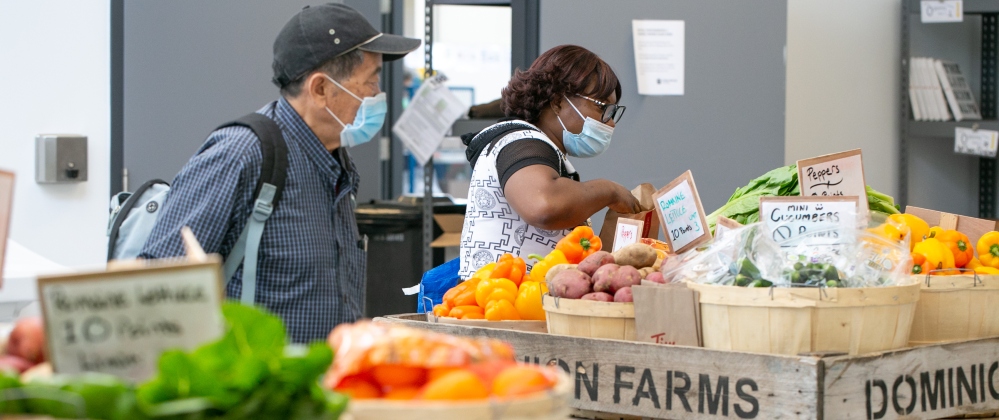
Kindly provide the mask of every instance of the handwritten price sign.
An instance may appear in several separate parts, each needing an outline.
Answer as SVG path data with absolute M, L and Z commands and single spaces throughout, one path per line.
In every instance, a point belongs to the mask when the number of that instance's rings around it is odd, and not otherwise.
M 690 170 L 668 184 L 653 195 L 656 205 L 658 215 L 668 243 L 671 249 L 678 254 L 711 240 L 711 236 L 700 199 Z
M 190 349 L 220 336 L 224 326 L 220 308 L 222 298 L 220 262 L 216 259 L 206 263 L 173 263 L 135 269 L 38 278 L 38 286 L 46 332 L 49 357 L 57 373 L 103 372 L 138 381 L 146 380 L 154 373 L 161 353 L 172 348 Z
M 800 196 L 855 196 L 859 198 L 858 211 L 866 215 L 868 207 L 861 149 L 848 151 L 797 161 L 800 191 Z

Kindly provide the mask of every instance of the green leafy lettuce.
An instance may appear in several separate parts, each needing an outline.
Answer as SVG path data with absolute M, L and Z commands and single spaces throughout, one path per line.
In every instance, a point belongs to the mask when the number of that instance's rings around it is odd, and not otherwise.
M 110 375 L 92 374 L 62 376 L 22 383 L 14 372 L 0 372 L 0 414 L 30 413 L 65 418 L 110 419 L 337 419 L 346 407 L 347 397 L 320 387 L 318 380 L 332 362 L 332 350 L 322 341 L 307 347 L 287 346 L 285 329 L 280 319 L 253 307 L 227 303 L 222 306 L 228 328 L 223 337 L 189 352 L 176 350 L 163 353 L 159 361 L 157 376 L 137 388 Z
M 772 170 L 757 178 L 752 180 L 745 186 L 737 188 L 733 194 L 723 206 L 706 217 L 712 232 L 719 216 L 723 216 L 734 220 L 742 224 L 754 223 L 759 221 L 759 198 L 765 196 L 795 196 L 800 195 L 797 171 L 796 165 L 790 165 Z M 870 186 L 866 186 L 869 208 L 873 212 L 886 214 L 895 214 L 900 212 L 892 197 L 885 195 L 874 190 Z

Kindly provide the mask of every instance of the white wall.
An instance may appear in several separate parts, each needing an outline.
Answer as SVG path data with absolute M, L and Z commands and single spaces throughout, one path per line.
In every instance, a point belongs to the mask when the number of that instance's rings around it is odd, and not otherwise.
M 0 168 L 16 171 L 17 178 L 10 234 L 11 238 L 31 250 L 62 265 L 75 266 L 100 264 L 106 256 L 105 231 L 108 211 L 110 140 L 110 1 L 104 0 L 0 0 L 0 80 L 4 84 L 0 101 Z M 34 182 L 34 137 L 40 133 L 69 133 L 87 135 L 89 179 L 83 183 L 60 185 L 41 185 Z
M 857 148 L 863 149 L 867 183 L 879 191 L 896 197 L 898 188 L 899 94 L 901 4 L 899 0 L 839 0 L 832 2 L 808 0 L 788 0 L 788 9 L 785 162 L 790 164 L 802 158 Z

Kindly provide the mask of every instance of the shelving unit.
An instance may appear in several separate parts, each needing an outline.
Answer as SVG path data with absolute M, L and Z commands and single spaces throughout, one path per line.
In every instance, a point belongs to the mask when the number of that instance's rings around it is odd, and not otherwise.
M 904 0 L 902 4 L 903 11 L 901 21 L 901 56 L 902 62 L 900 95 L 901 99 L 900 118 L 901 138 L 899 144 L 900 149 L 898 202 L 908 204 L 909 170 L 909 143 L 915 138 L 953 139 L 955 127 L 979 128 L 999 131 L 999 121 L 997 117 L 997 82 L 996 78 L 997 30 L 999 15 L 999 1 L 991 0 L 964 0 L 964 16 L 981 15 L 981 52 L 977 61 L 980 66 L 979 90 L 977 97 L 980 103 L 982 120 L 957 122 L 953 121 L 914 121 L 911 112 L 911 105 L 909 99 L 909 60 L 912 53 L 912 30 L 910 20 L 915 16 L 917 21 L 921 10 L 919 0 Z M 978 164 L 978 216 L 984 218 L 996 218 L 996 158 L 980 158 Z M 968 75 L 970 69 L 961 69 Z

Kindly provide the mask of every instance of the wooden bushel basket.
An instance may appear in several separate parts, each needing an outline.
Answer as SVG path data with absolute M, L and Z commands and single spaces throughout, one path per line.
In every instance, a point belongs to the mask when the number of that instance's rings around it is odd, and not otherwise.
M 416 419 L 449 420 L 559 420 L 569 418 L 570 412 L 569 401 L 572 397 L 573 381 L 559 369 L 559 381 L 552 390 L 509 400 L 492 398 L 480 401 L 448 401 L 428 402 L 398 401 L 367 399 L 350 401 L 346 412 L 342 418 L 349 420 Z
M 602 302 L 585 300 L 557 298 L 545 294 L 542 299 L 543 308 L 546 312 L 548 331 L 551 334 L 580 337 L 624 340 L 629 341 L 636 341 L 634 303 Z
M 903 348 L 907 345 L 920 289 L 920 284 L 872 288 L 750 288 L 689 283 L 689 287 L 700 292 L 701 324 L 704 347 L 713 349 L 791 355 L 815 352 L 844 352 L 853 355 Z
M 955 276 L 918 276 L 921 284 L 921 295 L 917 305 L 910 338 L 910 344 L 916 345 L 999 336 L 999 276 L 991 275 L 977 275 L 977 281 L 974 275 L 959 275 Z

